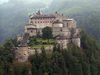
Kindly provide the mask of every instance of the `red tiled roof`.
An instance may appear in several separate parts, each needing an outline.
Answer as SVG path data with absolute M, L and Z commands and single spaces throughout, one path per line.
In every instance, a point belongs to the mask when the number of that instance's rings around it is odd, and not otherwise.
M 35 15 L 32 17 L 31 18 L 31 19 L 35 19 L 44 18 L 57 18 L 53 15 L 46 15 L 40 14 L 42 15 Z

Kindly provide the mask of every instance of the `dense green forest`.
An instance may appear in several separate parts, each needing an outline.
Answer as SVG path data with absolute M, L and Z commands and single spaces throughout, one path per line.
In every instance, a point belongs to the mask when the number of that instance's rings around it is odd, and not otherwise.
M 64 13 L 64 15 L 68 16 L 75 19 L 77 21 L 77 25 L 82 28 L 86 30 L 89 34 L 93 35 L 97 40 L 100 40 L 100 13 L 99 15 L 100 11 L 100 0 L 53 0 L 49 5 L 45 5 L 44 3 L 37 2 L 33 2 L 27 3 L 27 1 L 19 2 L 22 0 L 8 0 L 10 1 L 4 4 L 0 5 L 0 42 L 3 42 L 6 38 L 10 37 L 14 37 L 15 35 L 19 33 L 23 33 L 24 31 L 24 25 L 26 25 L 28 21 L 28 18 L 29 14 L 33 14 L 35 12 L 40 9 L 41 10 L 45 13 L 54 13 L 56 11 L 61 12 L 59 13 Z M 28 0 L 30 1 L 32 0 Z
M 11 39 L 6 41 L 1 47 L 0 45 L 0 75 L 100 75 L 100 49 L 99 45 L 95 40 L 95 39 L 88 35 L 84 32 L 82 32 L 81 39 L 81 48 L 76 47 L 75 45 L 71 44 L 68 45 L 68 49 L 62 50 L 59 46 L 55 46 L 53 49 L 53 53 L 46 53 L 45 49 L 43 47 L 41 48 L 42 52 L 41 54 L 38 54 L 37 50 L 35 54 L 35 55 L 29 57 L 29 61 L 27 62 L 20 63 L 15 61 L 14 58 L 13 47 L 17 46 L 17 43 L 15 39 Z

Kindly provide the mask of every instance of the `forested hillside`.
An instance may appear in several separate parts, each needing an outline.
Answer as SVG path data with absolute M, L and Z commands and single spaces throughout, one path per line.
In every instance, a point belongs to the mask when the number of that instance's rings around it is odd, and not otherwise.
M 100 75 L 100 48 L 98 44 L 97 43 L 94 38 L 92 38 L 88 35 L 86 33 L 82 32 L 81 39 L 81 48 L 79 48 L 71 44 L 68 45 L 68 49 L 64 49 L 64 50 L 59 47 L 60 46 L 55 46 L 53 49 L 53 53 L 47 53 L 43 46 L 42 49 L 41 47 L 42 53 L 40 53 L 40 54 L 36 51 L 35 55 L 30 56 L 28 62 L 18 62 L 15 60 L 14 59 L 14 54 L 12 49 L 17 45 L 17 42 L 14 40 L 10 40 L 6 41 L 4 45 L 0 46 L 0 75 L 30 75 Z

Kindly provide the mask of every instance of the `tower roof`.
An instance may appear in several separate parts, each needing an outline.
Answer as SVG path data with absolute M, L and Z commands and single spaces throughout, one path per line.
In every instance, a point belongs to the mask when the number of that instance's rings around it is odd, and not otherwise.
M 52 15 L 46 15 L 42 14 L 40 15 L 35 15 L 31 17 L 31 19 L 35 19 L 44 18 L 57 18 L 55 16 L 51 14 Z
M 57 20 L 52 23 L 54 24 L 62 23 L 62 21 Z

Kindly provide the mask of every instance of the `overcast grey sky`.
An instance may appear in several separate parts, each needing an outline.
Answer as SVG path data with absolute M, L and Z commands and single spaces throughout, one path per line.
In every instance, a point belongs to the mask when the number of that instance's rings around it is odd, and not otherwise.
M 8 0 L 0 0 L 0 4 L 2 4 L 6 2 L 8 2 Z
M 20 1 L 33 2 L 42 2 L 46 4 L 49 4 L 53 1 L 51 0 L 11 0 L 13 1 Z M 9 0 L 0 0 L 0 4 L 2 4 L 6 2 L 11 1 Z

